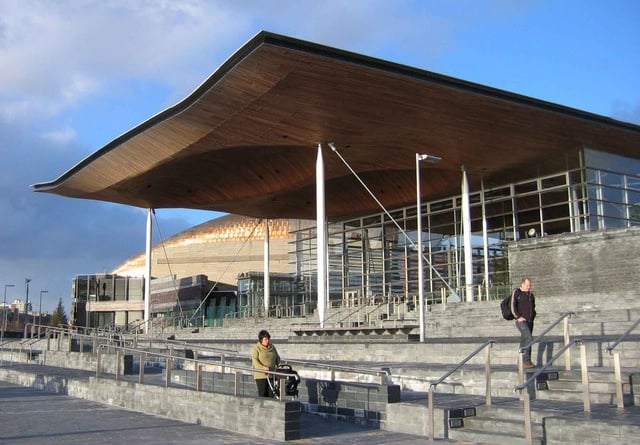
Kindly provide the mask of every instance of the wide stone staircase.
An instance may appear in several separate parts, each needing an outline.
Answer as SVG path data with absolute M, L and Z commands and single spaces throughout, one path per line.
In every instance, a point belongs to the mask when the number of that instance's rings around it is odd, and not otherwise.
M 607 295 L 569 295 L 537 298 L 536 336 L 567 313 L 568 339 L 579 341 L 538 375 L 528 388 L 532 438 L 526 438 L 527 407 L 523 393 L 513 389 L 542 368 L 535 368 L 520 376 L 517 365 L 519 338 L 514 323 L 501 319 L 498 300 L 428 306 L 425 319 L 426 342 L 420 342 L 416 318 L 405 315 L 402 320 L 389 318 L 389 313 L 398 313 L 397 307 L 386 315 L 370 317 L 376 323 L 351 326 L 328 325 L 321 329 L 315 317 L 229 319 L 220 327 L 173 329 L 155 333 L 158 342 L 170 338 L 181 344 L 185 352 L 210 347 L 228 351 L 225 362 L 248 365 L 250 352 L 260 329 L 269 329 L 282 358 L 298 371 L 304 384 L 305 380 L 349 382 L 375 389 L 382 371 L 387 374 L 387 384 L 397 386 L 401 392 L 398 400 L 371 408 L 366 400 L 351 400 L 347 407 L 339 397 L 330 402 L 316 401 L 313 407 L 301 399 L 303 410 L 342 421 L 376 420 L 369 425 L 385 430 L 427 436 L 431 434 L 427 420 L 433 414 L 435 421 L 433 437 L 483 444 L 518 444 L 637 443 L 640 429 L 640 328 L 632 331 L 615 349 L 620 361 L 622 404 L 619 408 L 613 355 L 604 350 L 640 318 L 640 301 L 634 294 L 613 294 Z M 561 350 L 565 341 L 564 321 L 556 324 L 533 349 L 534 360 L 540 367 Z M 374 308 L 329 308 L 328 315 L 335 320 L 354 319 L 353 310 L 385 310 L 382 306 Z M 429 386 L 467 358 L 465 363 L 435 387 L 432 395 L 433 413 L 429 412 Z M 585 405 L 584 379 L 580 368 L 585 364 L 588 369 L 588 400 Z M 490 345 L 474 356 L 468 357 L 487 341 Z M 486 391 L 489 376 L 491 401 L 487 402 Z M 222 354 L 216 353 L 210 358 L 217 361 Z
M 342 321 L 319 328 L 318 318 L 227 320 L 222 328 L 203 328 L 197 334 L 198 340 L 237 350 L 240 355 L 248 355 L 258 329 L 268 328 L 281 355 L 292 362 L 301 375 L 317 375 L 321 372 L 303 362 L 390 371 L 391 380 L 402 388 L 402 401 L 389 405 L 381 416 L 380 427 L 390 430 L 428 436 L 428 383 L 439 378 L 471 353 L 484 341 L 493 340 L 490 357 L 492 404 L 485 402 L 486 374 L 486 356 L 484 352 L 473 357 L 438 386 L 435 393 L 435 437 L 491 444 L 529 443 L 525 433 L 525 407 L 522 394 L 513 390 L 521 382 L 517 366 L 519 338 L 514 323 L 501 319 L 498 300 L 428 306 L 425 319 L 426 342 L 419 343 L 418 313 L 389 307 L 363 308 L 328 308 L 327 319 Z M 605 349 L 640 318 L 640 300 L 636 294 L 605 294 L 546 296 L 537 298 L 536 336 L 567 313 L 568 339 L 581 340 L 538 376 L 529 388 L 532 437 L 530 443 L 550 444 L 605 443 L 637 443 L 640 431 L 640 328 L 633 331 L 616 347 L 621 363 L 623 409 L 618 407 L 613 358 Z M 533 349 L 534 359 L 540 367 L 556 354 L 564 345 L 564 322 L 559 322 Z M 583 360 L 588 368 L 588 400 L 586 406 L 581 368 Z M 176 332 L 176 338 L 195 339 L 197 335 Z M 363 379 L 345 372 L 336 376 L 341 379 Z M 357 315 L 353 311 L 365 311 L 369 316 Z M 358 319 L 374 321 L 354 323 L 349 321 Z M 402 320 L 389 315 L 403 313 Z M 527 378 L 539 368 L 526 372 Z M 585 345 L 583 359 L 580 344 Z

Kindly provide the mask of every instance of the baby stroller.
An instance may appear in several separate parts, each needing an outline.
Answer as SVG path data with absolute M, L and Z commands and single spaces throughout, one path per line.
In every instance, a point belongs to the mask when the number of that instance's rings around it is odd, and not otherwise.
M 267 380 L 269 384 L 270 388 L 276 399 L 280 399 L 280 389 L 281 381 L 284 385 L 284 395 L 295 397 L 298 395 L 298 391 L 297 387 L 300 382 L 300 378 L 297 372 L 289 365 L 281 364 L 275 370 L 275 372 L 289 375 L 285 378 L 279 375 L 271 375 Z

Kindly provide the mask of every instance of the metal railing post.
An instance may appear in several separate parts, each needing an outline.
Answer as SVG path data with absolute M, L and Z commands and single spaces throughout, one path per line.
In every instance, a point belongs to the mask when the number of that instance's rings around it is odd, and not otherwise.
M 115 379 L 117 382 L 120 378 L 121 366 L 120 368 L 121 356 L 121 352 L 119 348 L 116 352 L 116 364 L 115 375 Z
M 165 387 L 169 387 L 170 386 L 171 376 L 171 372 L 173 365 L 173 359 L 174 358 L 170 357 L 166 359 L 165 374 Z
M 139 357 L 139 377 L 138 381 L 140 384 L 144 383 L 144 375 L 146 358 L 146 354 L 142 353 L 141 353 Z
M 281 402 L 284 401 L 286 394 L 286 382 L 287 378 L 280 376 L 275 377 L 279 380 L 279 399 Z
M 523 353 L 521 350 L 518 355 L 518 380 L 520 385 L 524 384 L 525 380 L 524 370 L 523 357 Z M 523 399 L 523 395 L 521 394 L 520 393 L 520 397 L 521 401 Z
M 97 349 L 96 360 L 96 378 L 98 378 L 100 377 L 101 359 L 101 353 L 100 349 Z
M 234 373 L 234 394 L 235 396 L 239 396 L 241 391 L 241 386 L 242 374 L 240 371 L 236 370 Z
M 433 443 L 435 439 L 434 437 L 435 433 L 434 407 L 434 385 L 430 384 L 429 386 L 428 405 L 428 427 L 429 443 Z
M 563 333 L 564 345 L 566 345 L 570 342 L 569 325 L 569 319 L 564 317 L 563 324 Z M 571 369 L 571 348 L 567 348 L 565 356 L 565 370 L 570 371 Z
M 591 412 L 590 403 L 590 399 L 589 380 L 587 360 L 586 353 L 586 345 L 582 342 L 580 343 L 581 363 L 582 382 L 583 388 L 583 396 L 584 412 Z
M 202 391 L 202 364 L 195 362 L 196 366 L 196 391 Z
M 485 401 L 486 405 L 492 405 L 492 388 L 491 365 L 491 353 L 493 345 L 494 344 L 490 344 L 486 351 L 485 370 Z
M 527 445 L 532 445 L 532 426 L 531 415 L 530 396 L 529 392 L 528 387 L 524 386 L 522 393 L 522 397 L 524 402 L 524 426 L 525 440 Z
M 618 352 L 613 353 L 614 368 L 614 372 L 616 393 L 617 405 L 618 408 L 624 408 L 624 400 L 621 374 L 620 357 Z

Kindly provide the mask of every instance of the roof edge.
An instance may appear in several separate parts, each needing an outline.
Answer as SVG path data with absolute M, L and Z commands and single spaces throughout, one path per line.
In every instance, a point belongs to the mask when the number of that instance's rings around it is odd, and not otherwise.
M 515 93 L 404 65 L 320 44 L 278 34 L 263 30 L 257 33 L 220 65 L 212 74 L 184 99 L 160 112 L 112 140 L 104 146 L 83 159 L 56 179 L 31 185 L 34 192 L 47 192 L 53 189 L 86 166 L 130 139 L 159 123 L 180 113 L 192 105 L 237 64 L 263 44 L 304 52 L 391 73 L 441 85 L 452 88 L 532 107 L 634 132 L 640 133 L 640 125 L 617 120 L 600 115 Z

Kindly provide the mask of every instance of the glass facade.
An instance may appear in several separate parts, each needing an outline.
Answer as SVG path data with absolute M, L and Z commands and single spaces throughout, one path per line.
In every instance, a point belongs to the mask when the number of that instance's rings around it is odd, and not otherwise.
M 423 251 L 425 256 L 424 285 L 426 299 L 430 304 L 455 296 L 468 300 L 497 298 L 510 291 L 507 245 L 511 241 L 556 234 L 626 227 L 640 223 L 640 161 L 585 148 L 566 160 L 567 169 L 547 175 L 527 178 L 515 183 L 494 185 L 481 184 L 480 190 L 470 192 L 471 245 L 472 287 L 467 287 L 465 281 L 464 235 L 462 228 L 462 195 L 422 203 Z M 418 292 L 418 260 L 416 206 L 409 206 L 392 211 L 328 224 L 328 285 L 329 305 L 349 304 L 360 299 L 371 301 L 388 298 L 415 299 Z M 317 296 L 316 231 L 314 227 L 294 232 L 293 251 L 297 260 L 296 268 L 300 282 L 306 283 L 303 299 L 311 303 Z
M 107 307 L 111 305 L 116 306 L 124 302 L 133 302 L 142 303 L 144 295 L 144 279 L 107 274 L 92 274 L 90 275 L 80 275 L 75 277 L 72 283 L 72 313 L 70 319 L 73 325 L 80 327 L 92 327 L 105 328 L 116 325 L 125 325 L 134 320 L 143 320 L 143 313 L 141 309 L 135 310 L 95 310 L 96 307 Z

